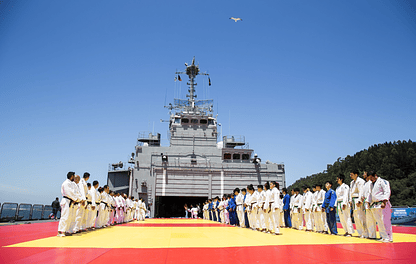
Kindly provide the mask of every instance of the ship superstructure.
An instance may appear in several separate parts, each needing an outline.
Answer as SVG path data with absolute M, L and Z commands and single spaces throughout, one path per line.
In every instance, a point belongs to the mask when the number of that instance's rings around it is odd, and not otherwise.
M 139 133 L 135 150 L 127 164 L 121 162 L 109 165 L 108 182 L 111 190 L 128 194 L 137 198 L 143 198 L 151 211 L 151 217 L 168 217 L 183 216 L 183 207 L 186 202 L 188 205 L 201 203 L 207 199 L 225 194 L 230 194 L 235 187 L 244 188 L 250 184 L 256 185 L 263 184 L 267 181 L 278 181 L 280 188 L 285 187 L 285 172 L 284 165 L 270 162 L 262 163 L 245 141 L 244 136 L 218 136 L 218 128 L 217 117 L 213 115 L 213 100 L 197 100 L 196 89 L 196 77 L 201 74 L 209 77 L 207 73 L 201 72 L 194 59 L 190 65 L 186 64 L 185 71 L 176 73 L 180 79 L 180 74 L 185 74 L 189 77 L 187 99 L 174 99 L 174 103 L 167 106 L 170 112 L 169 127 L 169 146 L 161 146 L 161 134 L 145 133 Z

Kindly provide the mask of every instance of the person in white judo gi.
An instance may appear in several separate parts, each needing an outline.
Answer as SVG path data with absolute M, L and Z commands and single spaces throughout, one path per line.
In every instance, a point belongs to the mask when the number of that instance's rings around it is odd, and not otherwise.
M 337 202 L 337 211 L 342 225 L 345 232 L 344 236 L 348 236 L 351 237 L 354 232 L 350 211 L 351 208 L 349 202 L 349 193 L 350 195 L 349 189 L 350 189 L 348 185 L 344 183 L 345 179 L 345 177 L 343 174 L 339 174 L 337 178 L 337 182 L 339 185 L 336 190 Z
M 69 221 L 73 214 L 72 203 L 78 202 L 82 199 L 79 194 L 75 188 L 76 186 L 74 182 L 73 183 L 75 176 L 75 172 L 68 172 L 67 178 L 63 183 L 61 187 L 61 193 L 63 197 L 60 204 L 61 206 L 61 216 L 58 228 L 58 237 L 65 237 L 66 234 L 68 234 L 70 223 Z
M 350 184 L 350 203 L 352 207 L 353 211 L 355 226 L 356 224 L 356 229 L 358 233 L 361 238 L 368 238 L 366 223 L 365 209 L 360 196 L 363 194 L 363 190 L 365 183 L 364 179 L 358 177 L 359 171 L 355 170 L 349 174 L 352 180 Z
M 391 221 L 391 205 L 389 200 L 391 193 L 390 184 L 387 180 L 383 179 L 377 175 L 373 170 L 367 174 L 372 183 L 371 196 L 371 202 L 370 206 L 373 210 L 373 215 L 375 222 L 377 222 L 378 227 L 381 238 L 379 241 L 384 242 L 393 242 L 393 235 Z

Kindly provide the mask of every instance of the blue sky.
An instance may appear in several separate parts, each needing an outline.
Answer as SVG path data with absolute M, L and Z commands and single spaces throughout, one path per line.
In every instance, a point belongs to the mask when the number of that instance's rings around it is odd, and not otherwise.
M 61 184 L 70 170 L 80 174 L 87 171 L 102 184 L 106 183 L 108 164 L 127 160 L 135 145 L 138 132 L 146 131 L 160 132 L 165 140 L 168 126 L 158 120 L 168 118 L 168 110 L 162 107 L 180 93 L 183 99 L 186 91 L 185 83 L 174 83 L 174 71 L 184 69 L 184 62 L 190 62 L 194 55 L 202 70 L 210 73 L 212 86 L 208 87 L 206 79 L 198 78 L 197 94 L 215 100 L 215 109 L 224 134 L 243 135 L 262 160 L 285 163 L 287 186 L 301 177 L 322 171 L 339 157 L 351 155 L 374 144 L 397 140 L 415 140 L 416 126 L 416 1 L 279 1 L 30 1 L 4 0 L 0 5 L 0 202 L 50 203 L 60 192 Z M 242 17 L 242 23 L 229 20 L 230 16 Z

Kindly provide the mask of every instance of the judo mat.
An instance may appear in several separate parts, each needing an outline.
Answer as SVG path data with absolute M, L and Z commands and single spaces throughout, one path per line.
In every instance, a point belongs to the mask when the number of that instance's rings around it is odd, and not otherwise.
M 343 237 L 342 228 L 338 229 L 340 235 L 334 236 L 285 228 L 280 229 L 283 235 L 276 236 L 244 228 L 234 227 L 207 220 L 195 219 L 146 219 L 146 221 L 132 222 L 65 237 L 57 237 L 58 222 L 0 226 L 0 263 L 101 263 L 186 263 L 195 262 L 199 264 L 206 263 L 276 263 L 281 261 L 285 263 L 416 263 L 416 227 L 393 226 L 393 232 L 394 243 L 383 243 L 373 240 L 359 238 L 356 232 L 353 237 Z

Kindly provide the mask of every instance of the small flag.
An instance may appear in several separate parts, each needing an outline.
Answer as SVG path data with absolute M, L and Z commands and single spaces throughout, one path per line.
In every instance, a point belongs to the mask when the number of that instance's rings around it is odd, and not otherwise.
M 180 75 L 178 75 L 178 80 L 181 81 L 182 81 Z
M 211 82 L 210 78 L 208 78 L 209 84 L 209 86 L 211 86 Z

